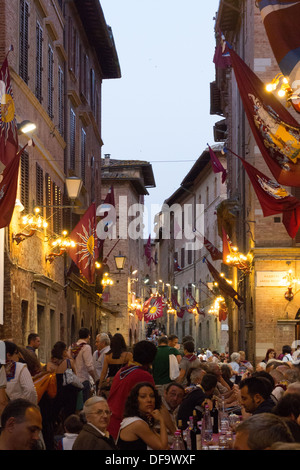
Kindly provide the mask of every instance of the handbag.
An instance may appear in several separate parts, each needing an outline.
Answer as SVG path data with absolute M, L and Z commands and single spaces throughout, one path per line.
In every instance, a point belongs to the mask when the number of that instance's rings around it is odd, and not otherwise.
M 174 354 L 170 354 L 169 357 L 169 376 L 171 380 L 175 380 L 179 375 L 180 372 L 178 362 L 176 357 Z
M 67 359 L 67 368 L 63 374 L 63 386 L 69 385 L 73 385 L 75 387 L 79 389 L 83 389 L 83 386 L 81 382 L 77 376 L 73 371 L 71 367 L 70 361 L 71 360 Z
M 54 399 L 57 393 L 57 387 L 56 374 L 54 373 L 42 373 L 44 374 L 39 374 L 34 377 L 33 376 L 33 381 L 37 394 L 38 400 L 38 404 L 45 392 L 47 392 L 49 397 Z

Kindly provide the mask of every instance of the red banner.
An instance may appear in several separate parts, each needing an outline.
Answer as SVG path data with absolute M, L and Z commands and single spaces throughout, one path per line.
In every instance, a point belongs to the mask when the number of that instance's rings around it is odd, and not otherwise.
M 11 220 L 15 205 L 16 196 L 19 170 L 20 158 L 22 151 L 21 151 L 11 160 L 5 168 L 3 172 L 0 176 L 0 228 L 8 226 Z
M 70 234 L 70 238 L 75 242 L 76 246 L 69 248 L 69 254 L 72 259 L 88 282 L 93 283 L 94 282 L 95 266 L 95 262 L 98 257 L 98 247 L 96 233 L 96 212 L 95 203 L 92 203 L 79 222 Z
M 12 89 L 10 79 L 10 75 L 7 57 L 6 57 L 0 70 L 0 161 L 5 167 L 15 158 L 18 148 L 18 138 L 16 121 L 15 116 L 15 108 Z
M 239 90 L 247 117 L 254 137 L 261 153 L 275 179 L 282 185 L 300 187 L 300 125 L 274 95 L 265 91 L 265 85 L 259 78 L 234 51 L 230 48 L 230 54 Z

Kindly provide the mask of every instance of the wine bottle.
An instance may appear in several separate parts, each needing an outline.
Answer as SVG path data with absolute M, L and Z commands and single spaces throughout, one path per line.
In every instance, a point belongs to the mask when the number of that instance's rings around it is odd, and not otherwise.
M 192 420 L 192 425 L 190 433 L 191 439 L 191 450 L 201 450 L 202 446 L 201 439 L 201 432 L 198 426 L 198 423 L 197 412 L 194 408 L 193 412 L 193 416 L 189 419 Z
M 219 430 L 219 414 L 218 409 L 216 406 L 216 400 L 213 400 L 213 407 L 211 411 L 211 414 L 213 426 L 213 432 L 214 434 L 218 434 Z

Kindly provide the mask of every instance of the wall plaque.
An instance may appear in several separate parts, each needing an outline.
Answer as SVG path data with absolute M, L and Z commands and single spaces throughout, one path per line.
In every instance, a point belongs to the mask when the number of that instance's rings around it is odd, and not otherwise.
M 259 287 L 267 287 L 265 286 L 274 287 L 279 287 L 277 286 L 284 287 L 286 282 L 282 279 L 287 275 L 287 271 L 257 271 L 256 274 L 256 286 Z

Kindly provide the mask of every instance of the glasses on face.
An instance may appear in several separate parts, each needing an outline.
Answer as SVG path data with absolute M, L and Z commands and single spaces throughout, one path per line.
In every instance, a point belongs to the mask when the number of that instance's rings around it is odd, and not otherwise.
M 109 410 L 102 410 L 100 409 L 94 412 L 90 412 L 89 414 L 95 414 L 99 416 L 100 417 L 104 415 L 105 414 L 107 416 L 111 416 L 112 412 Z

